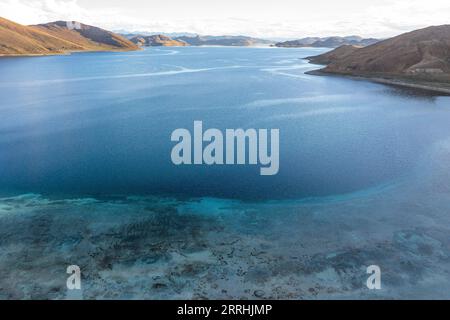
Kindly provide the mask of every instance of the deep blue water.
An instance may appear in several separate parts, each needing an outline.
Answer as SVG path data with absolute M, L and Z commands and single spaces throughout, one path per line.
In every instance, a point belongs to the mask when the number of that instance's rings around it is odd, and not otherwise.
M 450 98 L 430 96 L 371 83 L 343 78 L 310 76 L 303 73 L 316 67 L 299 58 L 327 51 L 322 49 L 188 47 L 153 49 L 138 52 L 116 53 L 83 53 L 64 56 L 0 59 L 0 189 L 2 194 L 30 192 L 45 194 L 82 194 L 101 195 L 124 194 L 164 194 L 249 199 L 276 199 L 324 196 L 354 192 L 395 182 L 412 174 L 431 144 L 450 137 Z M 259 176 L 259 166 L 174 166 L 170 159 L 172 130 L 179 128 L 192 129 L 194 120 L 202 120 L 205 128 L 280 128 L 280 170 L 277 176 Z

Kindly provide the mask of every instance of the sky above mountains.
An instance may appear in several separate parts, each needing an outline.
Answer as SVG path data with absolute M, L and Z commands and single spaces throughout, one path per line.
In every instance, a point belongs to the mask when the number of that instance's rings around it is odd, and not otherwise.
M 389 37 L 408 31 L 432 25 L 449 24 L 450 0 L 380 0 L 376 1 L 370 0 L 316 0 L 312 1 L 296 0 L 134 0 L 45 0 L 41 1 L 29 0 L 0 0 L 0 16 L 24 24 L 33 24 L 58 20 L 75 20 L 113 30 L 145 31 L 152 32 L 187 32 L 217 35 L 234 35 L 243 34 L 251 36 L 276 39 L 287 38 L 299 38 L 305 36 L 351 35 L 356 34 L 367 37 Z

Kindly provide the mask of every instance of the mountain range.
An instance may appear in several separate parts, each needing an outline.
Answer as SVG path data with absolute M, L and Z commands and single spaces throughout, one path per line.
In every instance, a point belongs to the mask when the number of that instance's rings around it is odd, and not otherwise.
M 139 46 L 185 46 L 189 45 L 184 41 L 176 40 L 164 35 L 158 34 L 159 35 L 142 36 L 138 35 L 131 38 L 130 41 L 134 43 Z
M 192 35 L 188 34 L 179 36 L 171 36 L 167 34 L 133 34 L 127 33 L 123 35 L 136 44 L 146 46 L 220 46 L 246 46 L 269 45 L 273 44 L 273 41 L 245 36 L 210 36 Z
M 103 29 L 71 21 L 58 21 L 45 24 L 30 26 L 25 26 L 0 17 L 0 55 L 34 55 L 61 54 L 78 51 L 127 51 L 140 49 L 135 44 L 121 36 Z
M 244 36 L 204 36 L 185 34 L 173 38 L 162 34 L 133 34 L 127 33 L 121 35 L 96 27 L 73 21 L 57 21 L 39 25 L 25 26 L 0 17 L 0 55 L 37 55 L 62 54 L 79 51 L 126 51 L 137 50 L 143 46 L 201 46 L 206 45 L 229 46 L 242 46 L 269 45 L 273 41 Z
M 263 39 L 250 37 L 246 36 L 202 36 L 198 35 L 194 37 L 186 36 L 181 36 L 174 39 L 183 41 L 192 46 L 197 46 L 208 45 L 212 46 L 216 45 L 221 46 L 250 46 L 265 45 L 269 45 L 273 43 L 272 41 Z
M 73 21 L 57 21 L 44 24 L 29 26 L 22 25 L 0 17 L 0 55 L 34 55 L 61 54 L 78 51 L 120 51 L 137 50 L 143 46 L 246 46 L 273 45 L 274 41 L 246 36 L 209 36 L 195 35 L 184 33 L 174 33 L 172 37 L 165 34 L 150 34 L 146 33 L 138 34 L 124 32 L 122 35 L 92 26 Z M 328 37 L 324 38 L 310 37 L 292 41 L 281 42 L 274 45 L 281 47 L 302 47 L 306 46 L 319 47 L 337 47 L 343 44 L 365 46 L 376 42 L 376 39 L 366 39 L 356 36 L 348 37 Z
M 275 43 L 275 47 L 315 47 L 336 48 L 344 45 L 367 46 L 378 42 L 378 39 L 370 38 L 364 38 L 357 36 L 348 36 L 344 37 L 326 37 L 322 38 L 318 37 L 309 37 L 296 40 L 287 41 Z

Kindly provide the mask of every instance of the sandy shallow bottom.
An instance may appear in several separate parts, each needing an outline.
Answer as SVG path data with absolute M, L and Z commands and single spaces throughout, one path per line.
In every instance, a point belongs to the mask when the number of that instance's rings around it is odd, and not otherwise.
M 450 169 L 448 163 L 450 143 L 445 141 L 435 146 L 417 176 L 385 186 L 348 195 L 298 201 L 245 202 L 207 198 L 191 199 L 178 199 L 158 197 L 113 197 L 102 199 L 52 199 L 36 194 L 28 194 L 0 199 L 0 299 L 51 299 L 350 299 L 425 299 L 450 298 Z M 66 287 L 66 268 L 70 265 L 79 265 L 82 273 L 82 291 L 68 291 Z M 377 264 L 381 269 L 382 290 L 368 290 L 366 267 Z
M 379 194 L 346 200 L 330 199 L 327 203 L 305 202 L 244 203 L 211 199 L 201 199 L 185 201 L 160 198 L 147 198 L 51 200 L 32 194 L 0 200 L 0 270 L 0 298 L 75 299 L 196 299 L 237 298 L 314 299 L 354 298 L 361 299 L 392 298 L 450 298 L 450 219 L 448 213 L 450 199 L 415 198 L 396 196 L 391 198 L 391 189 Z M 68 291 L 65 286 L 67 265 L 79 265 L 82 272 L 82 288 L 80 292 Z M 366 267 L 373 264 L 379 265 L 382 272 L 382 290 L 368 290 L 365 284 L 367 278 Z

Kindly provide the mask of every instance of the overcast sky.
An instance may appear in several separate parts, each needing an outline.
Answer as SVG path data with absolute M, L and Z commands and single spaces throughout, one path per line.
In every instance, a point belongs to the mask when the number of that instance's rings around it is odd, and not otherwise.
M 0 16 L 24 24 L 33 24 L 58 20 L 75 20 L 113 30 L 119 30 L 159 32 L 188 32 L 217 35 L 222 34 L 234 35 L 241 34 L 269 38 L 299 38 L 305 36 L 351 35 L 355 34 L 370 37 L 387 37 L 427 26 L 450 23 L 450 0 L 306 0 L 147 0 L 0 0 Z

